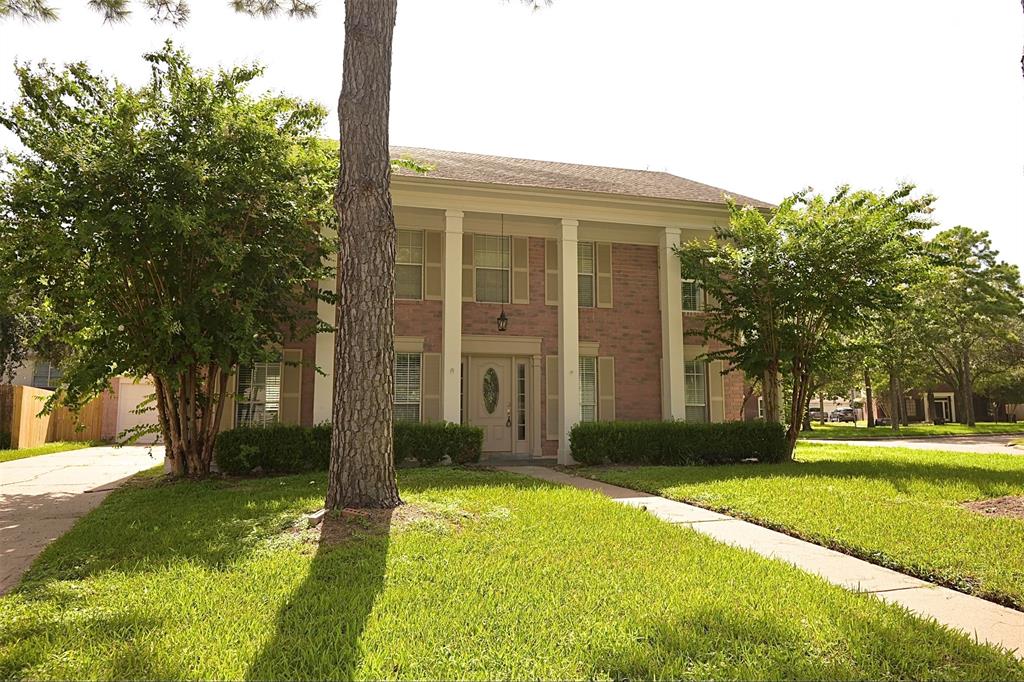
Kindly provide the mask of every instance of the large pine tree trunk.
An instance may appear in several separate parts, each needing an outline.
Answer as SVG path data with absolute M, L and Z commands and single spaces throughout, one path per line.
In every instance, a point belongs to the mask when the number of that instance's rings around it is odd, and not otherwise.
M 395 230 L 390 193 L 389 114 L 393 33 L 398 0 L 346 0 L 345 37 L 342 90 L 339 102 L 341 167 L 335 203 L 339 216 L 338 295 L 335 354 L 332 446 L 326 508 L 392 508 L 401 505 L 393 461 L 394 271 L 395 252 Z
M 869 370 L 865 368 L 864 373 L 865 397 L 866 419 L 866 424 L 869 429 L 875 427 L 875 418 L 874 409 L 873 392 Z

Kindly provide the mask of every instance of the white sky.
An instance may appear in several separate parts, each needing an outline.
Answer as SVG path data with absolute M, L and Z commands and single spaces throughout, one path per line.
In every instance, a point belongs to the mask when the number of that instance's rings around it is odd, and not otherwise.
M 936 217 L 944 227 L 959 224 L 989 230 L 1003 257 L 1024 267 L 1024 81 L 1020 68 L 1024 21 L 1019 0 L 866 0 L 844 3 L 816 0 L 555 0 L 553 7 L 532 13 L 514 0 L 400 0 L 394 55 L 391 138 L 397 144 L 550 160 L 662 170 L 773 202 L 806 185 L 826 192 L 845 181 L 859 187 L 886 188 L 906 179 L 939 196 Z M 261 87 L 319 101 L 333 112 L 340 87 L 343 0 L 321 0 L 319 17 L 307 21 L 250 19 L 233 14 L 224 0 L 192 0 L 193 18 L 182 30 L 150 22 L 141 6 L 130 23 L 108 27 L 79 0 L 52 0 L 62 11 L 61 23 L 28 26 L 12 21 L 0 22 L 0 102 L 15 98 L 13 60 L 87 61 L 100 70 L 136 85 L 148 76 L 140 56 L 170 36 L 203 66 L 226 65 L 257 59 L 269 67 Z M 0 130 L 0 144 L 9 145 L 14 138 Z M 337 134 L 333 113 L 326 134 Z

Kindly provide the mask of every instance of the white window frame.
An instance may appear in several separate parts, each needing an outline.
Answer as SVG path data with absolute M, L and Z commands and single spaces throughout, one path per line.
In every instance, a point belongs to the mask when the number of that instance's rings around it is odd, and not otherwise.
M 281 392 L 283 377 L 283 364 L 279 362 L 258 362 L 238 369 L 235 411 L 235 427 L 260 426 L 279 422 L 281 411 Z M 262 385 L 254 384 L 257 374 L 262 371 L 263 377 Z M 270 378 L 276 373 L 276 390 L 272 390 Z M 245 380 L 246 374 L 249 378 Z
M 698 285 L 695 280 L 686 278 L 681 278 L 681 303 L 683 312 L 703 312 L 705 309 L 705 296 L 703 288 Z M 691 284 L 696 290 L 696 307 L 687 307 L 687 294 L 686 289 Z
M 422 422 L 422 353 L 415 352 L 411 353 L 399 352 L 395 354 L 394 383 L 394 407 L 395 421 Z M 407 408 L 415 405 L 416 413 L 416 419 L 399 418 L 399 407 Z M 401 373 L 403 363 L 407 364 L 405 376 Z M 415 370 L 415 380 L 410 374 Z M 412 361 L 415 357 L 415 368 L 414 370 Z
M 684 360 L 683 366 L 684 376 L 684 407 L 686 415 L 686 421 L 697 421 L 690 419 L 689 413 L 691 407 L 701 407 L 703 414 L 702 422 L 706 422 L 710 421 L 709 411 L 708 382 L 708 370 L 709 366 L 706 361 L 694 359 L 696 360 Z M 703 403 L 691 402 L 691 392 L 690 388 L 692 377 L 697 377 L 702 376 L 703 386 L 702 397 Z M 699 367 L 704 371 L 691 371 L 693 367 Z
M 596 247 L 594 242 L 580 241 L 577 245 L 578 303 L 578 307 L 585 308 L 591 308 L 596 307 Z M 585 302 L 582 295 L 584 289 L 580 284 L 585 278 L 589 278 L 590 282 L 590 298 L 589 302 Z M 589 272 L 585 271 L 584 266 L 584 251 L 589 248 L 589 262 L 590 260 Z
M 474 253 L 474 280 L 475 300 L 480 303 L 511 304 L 511 277 L 512 273 L 511 252 L 511 236 L 481 235 L 474 235 L 473 243 Z M 482 300 L 480 294 L 482 288 L 479 281 L 479 274 L 480 270 L 503 272 L 505 280 L 505 300 Z M 481 249 L 480 245 L 487 243 L 491 240 L 496 240 L 499 245 L 499 261 L 504 264 L 500 267 L 479 265 L 481 251 L 490 252 L 490 249 Z
M 36 360 L 33 365 L 33 371 L 31 383 L 33 387 L 52 390 L 63 376 L 61 370 L 52 363 L 46 360 Z M 40 377 L 45 380 L 40 382 Z M 40 371 L 45 368 L 45 372 Z
M 396 284 L 395 297 L 399 300 L 423 300 L 424 280 L 424 264 L 425 238 L 423 230 L 398 229 L 396 239 Z M 398 268 L 414 268 L 418 268 L 419 274 L 419 293 L 415 296 L 400 295 L 397 286 L 398 279 L 397 274 Z M 419 260 L 407 257 L 403 259 L 403 249 L 407 251 L 418 249 L 419 253 Z M 407 239 L 418 237 L 419 245 L 412 244 L 402 245 L 403 236 Z
M 528 403 L 529 397 L 527 388 L 528 384 L 528 380 L 529 368 L 524 361 L 518 361 L 515 363 L 516 379 L 516 440 L 519 442 L 525 442 L 529 437 L 528 424 L 529 420 L 527 416 L 528 412 Z
M 757 407 L 758 419 L 764 420 L 765 415 L 764 403 L 764 399 L 762 396 L 758 396 L 757 401 Z
M 598 411 L 599 389 L 598 358 L 594 356 L 588 356 L 580 355 L 579 360 L 580 414 L 580 422 L 598 421 L 599 417 Z M 586 394 L 585 375 L 593 375 L 593 392 L 592 399 Z

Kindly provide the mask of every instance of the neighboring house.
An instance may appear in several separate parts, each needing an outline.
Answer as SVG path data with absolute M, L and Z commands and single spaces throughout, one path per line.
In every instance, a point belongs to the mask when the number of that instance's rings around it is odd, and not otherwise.
M 408 157 L 434 167 L 426 176 L 399 169 L 393 174 L 391 187 L 397 228 L 395 416 L 410 421 L 444 420 L 474 424 L 485 429 L 484 452 L 569 458 L 568 429 L 575 423 L 592 419 L 721 421 L 738 418 L 744 385 L 740 373 L 722 374 L 722 363 L 701 361 L 704 293 L 682 273 L 672 248 L 682 241 L 711 237 L 713 227 L 728 222 L 723 190 L 664 173 L 598 167 L 399 147 L 391 149 L 393 157 Z M 237 401 L 225 414 L 224 426 L 271 421 L 311 424 L 331 419 L 333 333 L 286 347 L 282 363 L 260 364 L 241 372 Z M 321 303 L 321 318 L 334 323 L 333 307 Z M 764 202 L 732 194 L 741 203 L 768 208 Z M 497 328 L 501 312 L 508 318 L 505 332 Z M 315 373 L 311 358 L 326 374 Z

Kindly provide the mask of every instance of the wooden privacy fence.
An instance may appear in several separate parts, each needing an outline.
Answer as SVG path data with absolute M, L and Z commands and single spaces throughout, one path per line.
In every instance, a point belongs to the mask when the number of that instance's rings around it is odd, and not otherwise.
M 104 401 L 108 399 L 106 392 L 91 401 L 76 415 L 64 407 L 57 407 L 48 415 L 39 415 L 45 401 L 52 393 L 48 390 L 27 386 L 0 386 L 0 430 L 9 432 L 10 449 L 21 449 L 39 446 L 47 442 L 66 441 L 86 441 L 101 439 L 103 408 Z M 5 412 L 5 404 L 9 404 L 9 409 Z

